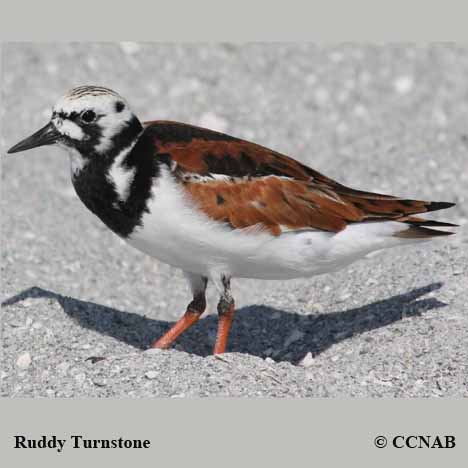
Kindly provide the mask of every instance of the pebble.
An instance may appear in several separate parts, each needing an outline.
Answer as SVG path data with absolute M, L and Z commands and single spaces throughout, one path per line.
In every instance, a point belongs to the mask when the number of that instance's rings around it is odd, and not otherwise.
M 412 76 L 400 76 L 395 79 L 393 83 L 394 88 L 396 92 L 402 95 L 404 95 L 410 92 L 413 88 L 414 84 L 414 80 Z
M 94 385 L 101 387 L 103 387 L 107 385 L 107 379 L 103 378 L 94 378 L 92 381 Z
M 299 363 L 300 366 L 306 368 L 310 367 L 315 363 L 314 358 L 311 352 L 308 352 L 302 359 Z
M 338 297 L 337 302 L 344 302 L 348 300 L 352 296 L 351 293 L 344 293 Z
M 378 379 L 375 379 L 374 382 L 375 383 L 379 385 L 385 386 L 387 387 L 391 387 L 393 386 L 393 382 L 389 381 L 382 380 Z
M 155 371 L 149 371 L 145 373 L 145 377 L 150 380 L 156 379 L 158 377 L 159 373 Z
M 29 352 L 27 352 L 22 354 L 17 358 L 16 365 L 21 369 L 27 369 L 31 364 L 32 360 L 30 355 Z
M 27 308 L 32 306 L 36 303 L 36 299 L 34 298 L 27 298 L 20 302 L 22 307 Z
M 17 328 L 19 328 L 23 326 L 23 322 L 19 320 L 10 320 L 8 323 L 10 327 Z
M 324 311 L 324 307 L 319 303 L 311 301 L 311 302 L 308 303 L 308 308 L 313 311 L 317 313 L 321 313 Z

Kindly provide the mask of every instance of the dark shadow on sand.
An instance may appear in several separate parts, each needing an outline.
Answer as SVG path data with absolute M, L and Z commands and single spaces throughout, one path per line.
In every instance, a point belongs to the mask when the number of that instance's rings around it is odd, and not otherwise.
M 250 306 L 239 309 L 236 314 L 228 346 L 228 351 L 255 355 L 264 358 L 267 354 L 277 361 L 288 361 L 296 364 L 310 350 L 315 356 L 337 343 L 359 334 L 391 324 L 405 317 L 419 316 L 426 311 L 447 306 L 435 298 L 418 299 L 422 296 L 441 287 L 442 283 L 434 283 L 420 288 L 357 308 L 318 314 L 303 315 L 266 306 Z M 9 306 L 30 297 L 39 298 L 50 298 L 58 301 L 66 314 L 81 326 L 109 336 L 142 350 L 146 349 L 154 339 L 162 335 L 172 324 L 166 321 L 149 318 L 130 312 L 122 311 L 97 304 L 68 297 L 36 287 L 32 287 L 4 301 L 1 306 Z M 176 341 L 183 350 L 205 357 L 211 353 L 212 344 L 208 337 L 214 335 L 217 324 L 217 316 L 208 314 Z M 302 336 L 288 346 L 284 346 L 294 329 L 299 331 L 295 336 Z

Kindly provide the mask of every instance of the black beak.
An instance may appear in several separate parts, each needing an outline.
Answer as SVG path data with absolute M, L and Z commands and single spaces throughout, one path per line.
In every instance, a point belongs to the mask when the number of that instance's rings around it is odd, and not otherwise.
M 45 145 L 50 145 L 56 142 L 60 136 L 60 133 L 56 129 L 52 122 L 49 122 L 48 124 L 32 135 L 15 145 L 6 152 L 10 154 L 23 151 L 38 147 Z

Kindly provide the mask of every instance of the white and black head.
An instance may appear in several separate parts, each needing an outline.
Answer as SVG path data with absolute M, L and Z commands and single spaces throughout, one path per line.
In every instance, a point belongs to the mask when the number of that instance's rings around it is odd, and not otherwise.
M 38 131 L 11 148 L 7 153 L 14 153 L 45 145 L 57 144 L 65 147 L 75 154 L 79 153 L 85 162 L 93 158 L 111 158 L 135 141 L 142 130 L 142 126 L 131 110 L 127 102 L 117 93 L 107 88 L 96 86 L 80 86 L 69 91 L 54 105 L 50 121 Z

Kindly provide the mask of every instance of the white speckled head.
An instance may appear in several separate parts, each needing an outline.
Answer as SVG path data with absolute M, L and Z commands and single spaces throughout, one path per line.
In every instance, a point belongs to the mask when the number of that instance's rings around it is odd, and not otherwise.
M 57 130 L 64 138 L 60 143 L 70 146 L 88 142 L 92 144 L 92 150 L 96 153 L 104 153 L 109 149 L 112 143 L 112 138 L 120 133 L 123 127 L 127 125 L 135 117 L 126 101 L 117 93 L 107 88 L 95 86 L 80 86 L 69 91 L 54 105 L 51 121 Z
M 54 105 L 51 120 L 42 128 L 9 149 L 7 153 L 15 153 L 42 146 L 57 144 L 65 148 L 70 155 L 72 174 L 76 176 L 90 161 L 99 160 L 109 163 L 119 156 L 129 151 L 137 142 L 143 128 L 137 117 L 133 114 L 127 102 L 117 93 L 107 88 L 95 86 L 82 86 L 73 89 L 68 92 Z

